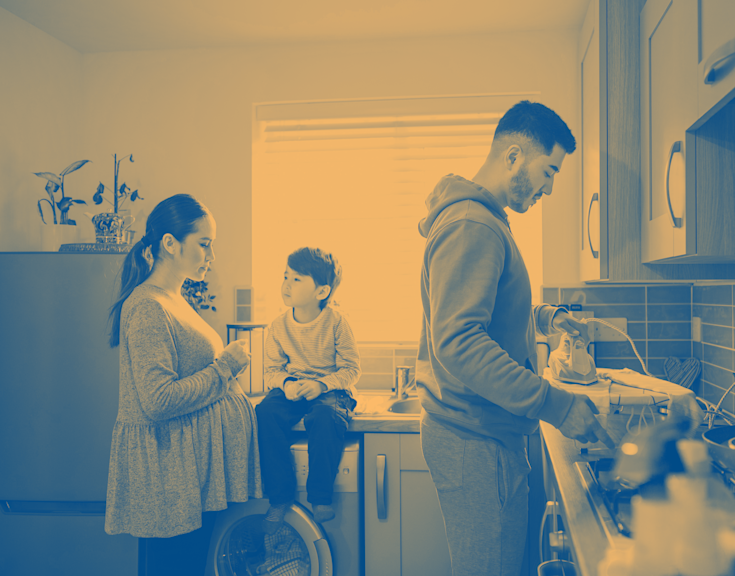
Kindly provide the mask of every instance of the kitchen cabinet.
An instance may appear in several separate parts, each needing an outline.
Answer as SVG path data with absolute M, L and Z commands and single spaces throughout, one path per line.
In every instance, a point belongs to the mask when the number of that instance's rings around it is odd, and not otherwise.
M 435 488 L 421 451 L 419 434 L 400 434 L 366 433 L 364 437 L 365 537 L 365 576 L 445 576 L 452 573 L 443 520 Z
M 726 57 L 729 50 L 735 51 L 731 41 L 734 37 L 735 3 L 721 0 L 648 0 L 640 14 L 641 94 L 641 258 L 643 263 L 724 262 L 735 260 L 735 246 L 731 230 L 735 215 L 732 183 L 722 182 L 721 174 L 735 158 L 732 148 L 732 136 L 725 96 L 735 88 L 735 72 L 727 73 L 735 65 Z M 712 72 L 707 76 L 713 83 L 704 84 L 705 67 Z M 709 163 L 708 170 L 702 170 L 702 162 Z M 710 160 L 720 161 L 715 167 Z
M 640 140 L 638 93 L 638 19 L 642 1 L 619 2 L 604 0 L 591 0 L 578 39 L 578 67 L 580 108 L 580 127 L 578 147 L 580 151 L 580 204 L 581 230 L 580 277 L 582 281 L 630 279 L 634 274 L 640 233 L 640 217 L 636 199 L 639 190 Z

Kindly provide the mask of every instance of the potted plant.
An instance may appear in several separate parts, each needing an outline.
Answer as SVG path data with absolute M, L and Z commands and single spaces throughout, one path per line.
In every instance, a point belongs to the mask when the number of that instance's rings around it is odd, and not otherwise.
M 48 172 L 33 173 L 37 176 L 48 180 L 45 189 L 50 199 L 45 198 L 38 201 L 38 207 L 39 213 L 44 224 L 46 223 L 43 213 L 42 202 L 46 202 L 51 206 L 54 224 L 67 225 L 76 225 L 76 221 L 68 219 L 68 211 L 74 203 L 82 204 L 86 204 L 85 200 L 73 199 L 65 194 L 65 176 L 77 170 L 90 161 L 88 160 L 80 160 L 72 163 L 58 175 Z M 54 194 L 59 191 L 61 192 L 61 198 L 57 201 Z M 57 221 L 57 207 L 59 211 L 59 218 Z
M 113 206 L 113 212 L 106 212 L 95 215 L 92 219 L 95 227 L 97 242 L 110 243 L 122 243 L 125 229 L 134 223 L 134 218 L 126 225 L 123 217 L 118 213 L 122 206 L 129 198 L 131 202 L 142 199 L 137 190 L 132 191 L 124 182 L 119 186 L 119 175 L 120 165 L 125 159 L 129 159 L 131 163 L 135 161 L 131 154 L 118 160 L 115 153 L 114 158 L 114 189 L 110 190 L 101 181 L 93 198 L 94 203 L 99 206 L 104 200 Z M 112 202 L 103 194 L 108 190 L 112 195 Z

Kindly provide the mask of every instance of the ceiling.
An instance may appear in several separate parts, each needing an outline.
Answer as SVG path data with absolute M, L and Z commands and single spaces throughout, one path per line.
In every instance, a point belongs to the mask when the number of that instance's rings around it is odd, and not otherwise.
M 353 39 L 381 39 L 504 32 L 579 29 L 590 0 L 260 0 L 0 0 L 1 7 L 82 53 L 118 51 L 231 47 L 263 43 L 308 42 Z

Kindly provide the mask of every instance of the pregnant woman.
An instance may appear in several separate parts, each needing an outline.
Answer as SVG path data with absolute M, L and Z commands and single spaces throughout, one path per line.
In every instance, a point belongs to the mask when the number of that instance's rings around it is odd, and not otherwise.
M 110 346 L 120 348 L 120 388 L 119 411 L 113 433 L 108 483 L 105 530 L 109 534 L 127 533 L 140 538 L 147 574 L 203 575 L 215 511 L 225 509 L 228 502 L 241 502 L 262 497 L 255 413 L 247 397 L 241 392 L 235 377 L 250 361 L 241 340 L 224 347 L 221 338 L 197 313 L 180 293 L 186 278 L 201 282 L 214 258 L 215 222 L 209 210 L 190 195 L 178 194 L 158 203 L 147 219 L 145 234 L 126 257 L 123 265 L 120 294 L 111 311 Z

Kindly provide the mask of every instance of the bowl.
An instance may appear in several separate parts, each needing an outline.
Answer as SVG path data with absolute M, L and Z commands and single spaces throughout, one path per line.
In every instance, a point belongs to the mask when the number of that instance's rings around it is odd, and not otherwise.
M 735 448 L 729 443 L 735 439 L 735 426 L 722 426 L 707 430 L 702 435 L 703 439 L 707 446 L 710 456 L 719 464 L 729 470 L 735 471 Z

